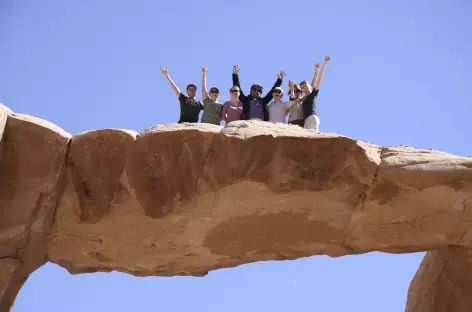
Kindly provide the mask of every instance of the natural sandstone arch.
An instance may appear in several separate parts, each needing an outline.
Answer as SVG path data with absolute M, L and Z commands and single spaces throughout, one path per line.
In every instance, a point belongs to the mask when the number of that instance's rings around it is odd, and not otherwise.
M 51 230 L 56 208 L 59 188 L 63 183 L 61 179 L 64 167 L 64 162 L 68 142 L 71 136 L 60 128 L 46 121 L 20 114 L 14 114 L 0 103 L 0 217 L 0 311 L 8 311 L 20 288 L 32 272 L 46 262 L 46 255 L 49 231 Z
M 472 159 L 430 150 L 420 150 L 404 146 L 380 147 L 335 134 L 319 134 L 290 125 L 242 121 L 223 127 L 206 124 L 161 125 L 139 134 L 130 130 L 107 129 L 82 133 L 74 136 L 43 120 L 14 113 L 0 105 L 1 150 L 0 155 L 0 311 L 8 311 L 19 289 L 29 274 L 47 261 L 55 262 L 73 273 L 117 270 L 140 276 L 204 275 L 211 270 L 260 260 L 291 259 L 319 254 L 338 256 L 376 251 L 395 253 L 429 251 L 410 287 L 407 311 L 463 311 L 472 309 L 472 302 L 465 296 L 470 292 L 468 275 L 470 258 L 468 251 L 472 243 Z

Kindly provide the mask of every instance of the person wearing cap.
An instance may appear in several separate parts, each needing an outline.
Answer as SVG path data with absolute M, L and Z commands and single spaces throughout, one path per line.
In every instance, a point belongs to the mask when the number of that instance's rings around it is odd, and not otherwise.
M 222 108 L 222 104 L 218 102 L 219 92 L 218 88 L 214 87 L 210 88 L 209 95 L 207 91 L 206 80 L 206 75 L 207 71 L 206 67 L 202 67 L 202 96 L 204 111 L 201 120 L 202 123 L 208 123 L 218 125 L 220 125 Z
M 221 119 L 227 124 L 233 121 L 240 120 L 240 117 L 243 109 L 243 105 L 241 101 L 239 99 L 240 92 L 240 88 L 237 86 L 233 86 L 230 90 L 230 95 L 231 99 L 223 104 L 223 107 Z
M 197 123 L 199 116 L 201 110 L 203 110 L 203 106 L 201 102 L 195 99 L 197 88 L 195 84 L 189 84 L 186 89 L 188 96 L 184 95 L 170 77 L 169 73 L 167 68 L 161 66 L 161 71 L 171 86 L 179 100 L 180 104 L 180 117 L 177 123 L 185 123 L 183 122 L 192 123 Z
M 272 122 L 276 122 L 285 123 L 287 114 L 288 113 L 287 104 L 282 101 L 283 93 L 283 89 L 280 87 L 275 87 L 272 92 L 273 96 L 273 101 L 270 102 L 267 106 L 268 111 L 269 115 L 269 121 Z
M 253 119 L 260 120 L 269 121 L 269 114 L 267 109 L 267 105 L 273 98 L 273 90 L 277 87 L 281 87 L 282 82 L 286 72 L 282 71 L 277 75 L 277 79 L 270 91 L 263 97 L 260 96 L 263 90 L 262 86 L 255 84 L 251 85 L 251 91 L 249 96 L 246 96 L 243 92 L 240 85 L 239 78 L 239 70 L 240 70 L 238 65 L 234 65 L 232 77 L 233 85 L 238 87 L 240 90 L 239 100 L 243 103 L 243 109 L 241 115 L 241 120 L 248 120 Z
M 316 100 L 319 90 L 320 83 L 324 73 L 327 64 L 330 60 L 330 56 L 326 56 L 325 60 L 318 74 L 319 63 L 315 63 L 315 71 L 313 79 L 311 85 L 305 80 L 300 83 L 300 87 L 303 94 L 303 96 L 301 99 L 302 115 L 302 119 L 296 121 L 302 124 L 305 129 L 312 129 L 318 132 L 319 128 L 320 120 L 316 110 L 317 106 Z

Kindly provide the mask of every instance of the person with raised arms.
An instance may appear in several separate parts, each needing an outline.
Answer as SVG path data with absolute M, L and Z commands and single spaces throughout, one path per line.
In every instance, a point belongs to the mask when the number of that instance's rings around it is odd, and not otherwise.
M 312 129 L 318 132 L 319 128 L 320 120 L 317 111 L 317 104 L 316 100 L 318 95 L 320 83 L 324 73 L 327 64 L 330 60 L 330 56 L 326 56 L 322 66 L 318 74 L 319 63 L 315 64 L 315 71 L 311 86 L 307 80 L 302 81 L 299 85 L 304 96 L 300 99 L 301 103 L 302 113 L 302 118 L 293 122 L 307 129 Z
M 303 127 L 304 125 L 301 103 L 302 99 L 302 95 L 300 86 L 298 84 L 294 84 L 292 80 L 289 80 L 288 84 L 289 88 L 289 100 L 286 105 L 289 114 L 288 121 L 289 124 L 299 125 L 299 126 Z
M 197 123 L 198 121 L 200 111 L 203 110 L 203 106 L 201 102 L 195 99 L 197 88 L 195 84 L 189 84 L 186 89 L 188 95 L 187 96 L 183 94 L 171 78 L 168 72 L 168 69 L 164 67 L 160 67 L 161 71 L 166 78 L 172 88 L 180 103 L 180 117 L 177 123 Z
M 243 105 L 243 109 L 241 115 L 241 120 L 260 120 L 269 121 L 269 114 L 267 109 L 267 105 L 273 98 L 273 92 L 276 87 L 281 87 L 283 79 L 285 75 L 285 71 L 281 71 L 277 76 L 277 79 L 270 91 L 263 97 L 260 96 L 263 91 L 263 87 L 257 84 L 252 84 L 250 93 L 247 97 L 243 92 L 240 84 L 239 77 L 239 71 L 240 69 L 238 65 L 233 65 L 233 71 L 232 76 L 233 86 L 237 86 L 240 90 L 239 98 Z
M 272 122 L 281 123 L 285 123 L 288 112 L 289 111 L 287 107 L 289 103 L 285 103 L 282 99 L 284 94 L 283 93 L 283 89 L 280 87 L 276 87 L 273 91 L 273 101 L 272 101 L 267 105 L 269 116 L 269 121 Z
M 218 102 L 219 94 L 219 89 L 215 87 L 211 87 L 208 95 L 207 91 L 206 78 L 207 71 L 206 67 L 202 67 L 202 96 L 204 111 L 201 120 L 202 123 L 208 123 L 217 125 L 221 125 L 220 124 L 222 113 L 222 104 Z

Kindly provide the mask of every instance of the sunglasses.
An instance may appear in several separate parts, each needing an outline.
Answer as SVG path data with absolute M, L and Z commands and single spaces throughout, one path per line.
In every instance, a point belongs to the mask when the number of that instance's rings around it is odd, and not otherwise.
M 295 89 L 294 92 L 299 92 L 297 93 L 301 92 L 301 90 Z
M 233 89 L 232 91 L 231 89 L 231 93 L 237 93 L 240 91 L 238 90 Z
M 260 91 L 260 90 L 255 88 L 251 89 L 251 91 L 261 92 Z
M 283 92 L 279 91 L 274 91 L 275 94 L 281 94 Z
M 219 92 L 220 91 L 212 90 L 209 92 L 212 93 L 218 94 Z

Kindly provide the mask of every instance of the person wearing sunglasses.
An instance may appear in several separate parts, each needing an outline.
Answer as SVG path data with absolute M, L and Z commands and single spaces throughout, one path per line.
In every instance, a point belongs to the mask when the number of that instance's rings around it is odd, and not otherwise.
M 203 108 L 203 114 L 201 120 L 202 123 L 208 123 L 218 125 L 220 125 L 222 108 L 222 104 L 218 102 L 219 94 L 219 89 L 215 87 L 210 88 L 209 95 L 207 91 L 206 78 L 207 71 L 206 67 L 202 67 L 202 97 L 204 110 Z
M 186 89 L 188 96 L 184 95 L 170 77 L 169 73 L 167 68 L 161 66 L 161 72 L 166 78 L 180 102 L 180 117 L 177 123 L 197 123 L 199 116 L 201 110 L 203 110 L 203 106 L 201 102 L 195 99 L 197 88 L 195 84 L 189 84 Z
M 281 87 L 277 87 L 272 91 L 273 97 L 273 101 L 270 102 L 267 106 L 268 111 L 269 115 L 269 120 L 270 122 L 274 122 L 285 123 L 288 111 L 287 106 L 287 104 L 282 101 L 283 95 L 283 91 Z
M 233 86 L 230 90 L 230 100 L 224 103 L 223 106 L 222 114 L 221 119 L 227 124 L 233 121 L 240 120 L 240 117 L 243 109 L 243 105 L 241 101 L 239 100 L 240 92 L 240 88 L 237 86 Z
M 319 63 L 315 63 L 315 71 L 311 86 L 307 80 L 305 80 L 300 83 L 300 88 L 303 95 L 301 99 L 302 119 L 297 120 L 293 122 L 295 122 L 306 129 L 312 129 L 318 132 L 319 128 L 320 120 L 316 110 L 317 106 L 317 102 L 316 102 L 320 84 L 322 78 L 327 64 L 330 60 L 330 56 L 326 56 L 323 64 L 320 69 Z
M 239 100 L 243 103 L 243 110 L 241 114 L 241 120 L 260 120 L 269 121 L 269 116 L 267 108 L 267 104 L 273 99 L 273 92 L 276 87 L 281 87 L 283 79 L 285 75 L 285 71 L 281 71 L 277 76 L 277 79 L 270 91 L 263 97 L 260 96 L 263 90 L 263 87 L 257 84 L 252 84 L 250 94 L 251 95 L 247 96 L 242 92 L 239 79 L 239 71 L 240 69 L 238 65 L 234 65 L 233 70 L 232 77 L 233 85 L 238 87 L 240 90 Z
M 289 115 L 288 119 L 288 123 L 300 126 L 300 127 L 304 127 L 304 122 L 301 103 L 302 99 L 302 94 L 300 86 L 298 84 L 294 84 L 293 81 L 289 80 L 288 85 L 289 85 L 290 95 L 289 100 L 286 105 L 287 110 Z

